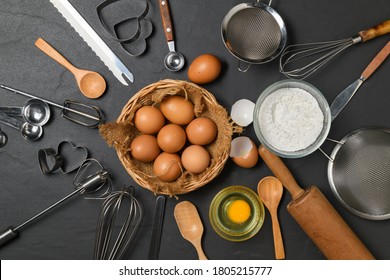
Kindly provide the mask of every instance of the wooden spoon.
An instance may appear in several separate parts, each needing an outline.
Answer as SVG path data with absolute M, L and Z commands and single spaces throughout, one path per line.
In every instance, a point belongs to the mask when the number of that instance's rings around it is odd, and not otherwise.
M 69 70 L 75 77 L 79 88 L 83 95 L 89 98 L 94 99 L 100 97 L 104 92 L 106 88 L 106 83 L 103 77 L 99 73 L 92 71 L 76 68 L 57 51 L 42 38 L 38 38 L 35 43 L 36 46 L 50 57 L 63 66 Z
M 190 201 L 184 201 L 177 204 L 174 210 L 174 216 L 180 231 L 184 239 L 188 240 L 195 247 L 198 254 L 199 260 L 208 260 L 204 253 L 201 245 L 201 241 L 203 232 L 203 225 L 196 208 Z
M 284 259 L 285 255 L 283 241 L 277 214 L 277 209 L 283 193 L 283 187 L 280 181 L 276 178 L 272 176 L 269 176 L 262 179 L 258 184 L 258 194 L 266 207 L 267 207 L 271 215 L 273 232 L 274 241 L 275 255 L 276 259 Z

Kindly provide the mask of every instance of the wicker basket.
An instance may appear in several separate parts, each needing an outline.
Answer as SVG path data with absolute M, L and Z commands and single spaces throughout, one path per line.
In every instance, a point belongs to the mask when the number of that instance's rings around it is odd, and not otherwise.
M 125 169 L 138 184 L 156 194 L 173 195 L 184 194 L 197 189 L 206 184 L 216 177 L 222 170 L 226 161 L 229 157 L 230 145 L 233 133 L 240 132 L 243 130 L 233 122 L 224 108 L 218 104 L 214 96 L 206 90 L 192 83 L 176 80 L 161 80 L 142 89 L 130 99 L 123 109 L 116 123 L 109 123 L 105 124 L 100 127 L 100 133 L 110 146 L 113 146 L 116 150 L 119 158 Z M 181 95 L 190 100 L 194 105 L 196 117 L 206 117 L 211 119 L 216 123 L 218 130 L 218 134 L 216 140 L 209 145 L 205 146 L 211 157 L 211 162 L 208 168 L 203 172 L 199 174 L 193 174 L 186 171 L 176 180 L 172 182 L 163 182 L 154 175 L 153 170 L 153 163 L 143 163 L 133 159 L 129 151 L 132 140 L 141 133 L 135 127 L 133 123 L 134 115 L 138 108 L 147 105 L 151 105 L 158 108 L 161 101 L 168 95 Z

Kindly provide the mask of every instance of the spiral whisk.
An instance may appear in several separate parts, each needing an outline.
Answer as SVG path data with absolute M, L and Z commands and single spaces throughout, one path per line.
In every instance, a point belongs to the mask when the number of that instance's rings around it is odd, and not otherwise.
M 126 187 L 121 191 L 116 191 L 107 197 L 103 203 L 98 220 L 96 231 L 95 245 L 93 258 L 96 260 L 115 260 L 122 259 L 126 252 L 132 244 L 143 217 L 143 212 L 140 204 L 134 196 L 134 187 Z
M 16 227 L 9 226 L 6 230 L 0 232 L 0 246 L 15 238 L 18 234 L 19 231 L 32 223 L 42 216 L 55 208 L 77 194 L 80 194 L 86 198 L 103 199 L 112 191 L 113 185 L 108 173 L 98 161 L 94 159 L 87 159 L 80 167 L 74 181 L 75 190 L 74 191 L 58 201 Z

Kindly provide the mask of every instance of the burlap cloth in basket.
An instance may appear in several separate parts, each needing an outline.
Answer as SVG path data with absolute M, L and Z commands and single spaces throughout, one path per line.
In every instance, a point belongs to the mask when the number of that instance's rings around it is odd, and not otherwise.
M 229 156 L 230 146 L 233 133 L 241 132 L 242 128 L 235 124 L 229 116 L 225 108 L 218 104 L 214 96 L 206 90 L 192 83 L 178 80 L 161 80 L 142 89 L 132 97 L 124 107 L 116 122 L 103 124 L 99 129 L 100 133 L 109 145 L 114 147 L 122 164 L 134 180 L 140 185 L 156 194 L 164 194 L 169 196 L 187 193 L 207 184 L 221 172 L 225 163 Z M 150 105 L 159 108 L 161 102 L 167 95 L 180 95 L 190 100 L 194 105 L 196 117 L 206 117 L 212 119 L 216 124 L 218 128 L 218 132 L 216 140 L 209 145 L 205 146 L 211 157 L 211 163 L 205 171 L 199 174 L 193 174 L 184 170 L 181 176 L 176 180 L 172 182 L 164 182 L 155 176 L 153 170 L 153 162 L 149 163 L 142 163 L 132 158 L 130 152 L 130 145 L 133 139 L 141 133 L 135 127 L 133 123 L 134 115 L 138 108 L 146 105 Z

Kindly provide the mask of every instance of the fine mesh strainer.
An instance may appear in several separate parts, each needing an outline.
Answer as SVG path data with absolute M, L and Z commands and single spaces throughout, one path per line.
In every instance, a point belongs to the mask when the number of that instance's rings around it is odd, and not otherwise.
M 244 72 L 249 69 L 250 64 L 260 64 L 270 61 L 279 55 L 285 46 L 287 39 L 287 34 L 285 25 L 283 20 L 280 16 L 274 9 L 270 7 L 272 1 L 269 1 L 268 5 L 262 3 L 258 1 L 254 3 L 244 3 L 234 6 L 226 15 L 223 20 L 221 28 L 223 40 L 226 47 L 230 53 L 240 60 L 249 64 L 248 68 L 244 70 L 240 69 Z
M 328 166 L 328 177 L 331 188 L 338 200 L 349 210 L 356 215 L 367 219 L 376 220 L 390 219 L 390 128 L 362 128 L 351 133 L 344 137 L 336 146 L 333 150 Z

